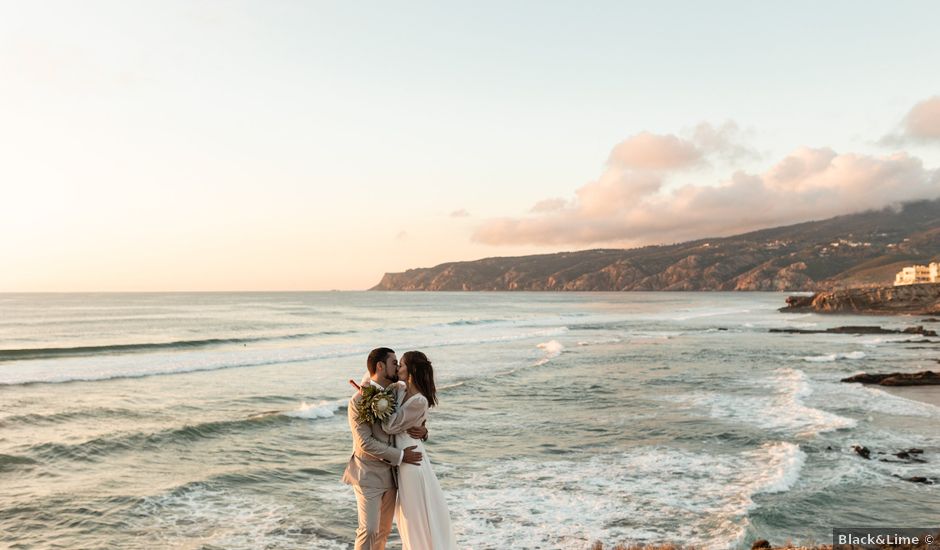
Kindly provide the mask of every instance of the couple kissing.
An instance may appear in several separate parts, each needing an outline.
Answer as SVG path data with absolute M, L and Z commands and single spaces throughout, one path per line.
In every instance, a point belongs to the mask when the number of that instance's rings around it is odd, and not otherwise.
M 368 377 L 359 385 L 349 381 L 358 389 L 347 404 L 348 420 L 353 440 L 353 451 L 343 476 L 343 481 L 353 486 L 357 500 L 358 516 L 355 550 L 383 550 L 395 519 L 404 550 L 458 550 L 444 496 L 423 446 L 429 435 L 425 426 L 429 408 L 437 404 L 433 367 L 425 354 L 419 351 L 408 351 L 399 361 L 393 349 L 381 347 L 371 351 L 367 359 Z

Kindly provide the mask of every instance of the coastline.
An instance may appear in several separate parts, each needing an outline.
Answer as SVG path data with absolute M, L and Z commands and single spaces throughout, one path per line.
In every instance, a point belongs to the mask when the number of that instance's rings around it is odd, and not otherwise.
M 893 395 L 904 398 L 929 404 L 934 406 L 940 408 L 940 393 L 936 386 L 889 386 L 873 385 L 875 387 Z

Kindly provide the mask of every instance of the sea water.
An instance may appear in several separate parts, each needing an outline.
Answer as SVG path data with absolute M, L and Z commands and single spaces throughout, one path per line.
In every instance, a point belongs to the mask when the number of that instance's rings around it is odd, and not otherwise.
M 350 378 L 361 379 L 370 348 L 425 351 L 434 364 L 441 404 L 430 413 L 428 453 L 446 496 L 458 542 L 463 549 L 585 549 L 593 542 L 677 542 L 707 548 L 743 548 L 758 537 L 775 542 L 829 542 L 833 526 L 932 526 L 940 515 L 940 485 L 913 484 L 902 477 L 940 477 L 940 408 L 877 388 L 838 382 L 857 372 L 911 372 L 935 368 L 940 347 L 900 343 L 911 335 L 771 334 L 769 328 L 821 329 L 854 323 L 902 328 L 919 319 L 778 313 L 786 295 L 777 293 L 311 293 L 0 294 L 0 546 L 15 548 L 351 549 L 357 522 L 354 490 L 339 481 L 352 448 L 345 412 Z M 890 454 L 913 447 L 924 449 L 925 463 L 904 463 Z M 867 461 L 851 449 L 857 443 L 873 450 Z M 401 548 L 394 532 L 388 548 Z

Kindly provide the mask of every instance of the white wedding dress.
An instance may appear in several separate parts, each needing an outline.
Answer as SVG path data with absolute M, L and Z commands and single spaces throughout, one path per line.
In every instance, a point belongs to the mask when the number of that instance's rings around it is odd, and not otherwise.
M 398 406 L 390 418 L 383 422 L 383 428 L 387 433 L 396 435 L 396 447 L 400 449 L 415 446 L 422 455 L 421 465 L 403 464 L 399 467 L 398 484 L 398 501 L 396 509 L 396 519 L 404 550 L 458 550 L 457 543 L 452 529 L 448 510 L 444 496 L 433 470 L 426 450 L 422 441 L 414 439 L 407 434 L 406 430 L 419 426 L 426 420 L 428 411 L 428 400 L 420 393 L 404 400 L 405 390 L 402 382 L 397 386 Z

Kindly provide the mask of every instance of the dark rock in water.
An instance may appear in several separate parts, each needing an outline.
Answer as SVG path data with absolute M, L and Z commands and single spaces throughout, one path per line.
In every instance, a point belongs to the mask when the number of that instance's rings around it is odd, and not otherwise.
M 894 477 L 904 480 L 916 483 L 929 484 L 935 484 L 933 479 L 922 476 L 903 477 L 895 474 Z
M 940 374 L 930 371 L 924 371 L 922 372 L 905 374 L 889 377 L 881 381 L 879 384 L 885 386 L 903 386 L 926 385 L 940 385 Z
M 906 452 L 910 454 L 923 454 L 923 449 L 915 448 L 911 448 L 906 451 Z
M 900 373 L 874 374 L 862 373 L 841 379 L 841 382 L 873 384 L 878 384 L 883 380 L 889 377 L 902 374 Z
M 768 549 L 772 548 L 772 547 L 768 540 L 764 539 L 759 539 L 753 543 L 751 549 L 754 550 L 764 549 Z
M 840 381 L 852 383 L 876 384 L 886 386 L 908 386 L 931 385 L 940 385 L 940 374 L 928 371 L 913 373 L 891 373 L 873 374 L 863 373 L 844 378 Z
M 937 332 L 933 330 L 924 329 L 923 326 L 917 326 L 915 327 L 909 327 L 902 330 L 902 333 L 909 334 L 917 334 L 929 337 L 933 337 L 937 336 Z
M 851 448 L 853 448 L 856 453 L 866 459 L 870 459 L 870 451 L 867 447 L 855 445 Z
M 811 306 L 815 295 L 808 296 L 790 296 L 786 298 L 787 308 L 790 309 L 807 308 Z
M 922 322 L 940 322 L 940 319 L 931 317 L 931 318 L 922 319 L 921 323 Z
M 926 460 L 924 460 L 915 456 L 912 456 L 912 453 L 905 451 L 901 451 L 893 455 L 909 462 L 926 463 Z M 882 460 L 887 462 L 889 460 Z
M 936 344 L 940 343 L 940 341 L 935 340 L 925 339 L 915 340 L 910 339 L 906 340 L 888 342 L 886 343 L 893 344 Z M 913 347 L 909 349 L 932 349 L 926 346 L 919 347 Z
M 784 328 L 784 329 L 773 328 L 768 331 L 774 333 L 805 334 L 853 334 L 857 335 L 878 334 L 917 334 L 925 336 L 937 336 L 936 331 L 924 329 L 922 326 L 910 327 L 901 330 L 893 329 L 887 329 L 877 326 L 843 326 L 820 330 Z

